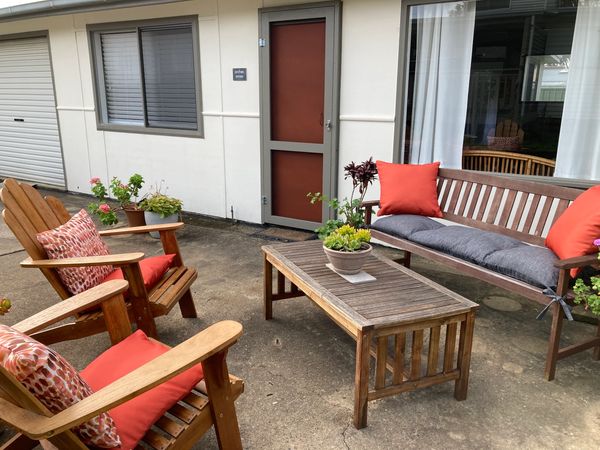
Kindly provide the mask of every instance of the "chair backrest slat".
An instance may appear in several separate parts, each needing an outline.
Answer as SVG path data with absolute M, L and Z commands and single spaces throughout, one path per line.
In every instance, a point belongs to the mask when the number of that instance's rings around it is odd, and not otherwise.
M 21 187 L 31 203 L 44 222 L 47 229 L 52 229 L 61 225 L 61 223 L 46 201 L 34 187 L 26 184 L 21 184 Z

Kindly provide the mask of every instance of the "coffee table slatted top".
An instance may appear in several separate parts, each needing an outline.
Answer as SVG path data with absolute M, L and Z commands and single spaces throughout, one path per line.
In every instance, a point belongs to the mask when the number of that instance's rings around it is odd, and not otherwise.
M 321 298 L 356 325 L 363 330 L 424 321 L 468 312 L 479 307 L 475 303 L 430 280 L 425 277 L 386 258 L 371 254 L 362 270 L 373 276 L 376 280 L 358 284 L 350 283 L 327 267 L 328 260 L 323 250 L 321 241 L 309 241 L 270 245 L 262 248 L 270 262 L 276 267 L 283 265 L 294 276 L 290 280 L 311 297 Z

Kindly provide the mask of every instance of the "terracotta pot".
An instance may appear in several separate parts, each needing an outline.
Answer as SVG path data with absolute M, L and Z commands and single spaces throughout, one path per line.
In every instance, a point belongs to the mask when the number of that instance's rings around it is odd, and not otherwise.
M 142 226 L 146 225 L 146 223 L 144 215 L 144 211 L 139 209 L 135 209 L 123 208 L 126 215 L 128 223 L 130 227 Z
M 351 275 L 359 273 L 371 252 L 373 247 L 369 244 L 363 244 L 362 249 L 354 252 L 349 252 L 333 250 L 323 246 L 323 248 L 327 257 L 337 272 L 342 274 Z

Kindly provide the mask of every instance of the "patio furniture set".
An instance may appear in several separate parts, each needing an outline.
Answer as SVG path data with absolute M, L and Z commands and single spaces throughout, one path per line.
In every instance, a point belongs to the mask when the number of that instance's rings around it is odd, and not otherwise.
M 329 269 L 321 242 L 311 241 L 262 246 L 264 265 L 264 319 L 273 318 L 273 302 L 305 295 L 356 342 L 353 424 L 357 428 L 367 427 L 367 402 L 442 383 L 453 382 L 455 400 L 466 400 L 477 304 L 409 269 L 412 252 L 551 307 L 553 316 L 545 378 L 554 379 L 557 360 L 583 350 L 594 349 L 594 356 L 600 359 L 600 325 L 596 337 L 565 348 L 559 349 L 564 298 L 574 268 L 597 262 L 594 255 L 558 259 L 543 245 L 546 232 L 576 199 L 581 203 L 590 196 L 576 190 L 456 170 L 439 169 L 437 163 L 421 166 L 378 164 L 382 189 L 380 202 L 365 202 L 366 218 L 374 237 L 403 251 L 405 257 L 397 261 L 371 254 L 363 269 L 368 278 L 358 282 Z M 42 366 L 25 375 L 0 365 L 0 418 L 19 431 L 4 448 L 31 448 L 42 438 L 61 448 L 87 448 L 95 443 L 80 428 L 98 430 L 98 420 L 105 427 L 103 436 L 120 436 L 126 442 L 143 442 L 152 449 L 189 448 L 214 424 L 220 448 L 242 448 L 234 402 L 244 389 L 243 381 L 227 372 L 226 350 L 242 336 L 242 325 L 231 321 L 219 322 L 172 349 L 156 341 L 154 317 L 166 314 L 178 303 L 184 317 L 197 317 L 190 288 L 198 273 L 183 264 L 175 233 L 182 223 L 97 231 L 83 210 L 72 218 L 58 198 L 43 197 L 32 187 L 6 179 L 0 197 L 5 206 L 3 218 L 30 256 L 21 266 L 39 268 L 64 301 L 12 327 L 0 326 L 0 348 L 14 338 L 59 363 L 62 358 L 43 345 L 108 332 L 113 345 L 79 374 L 72 368 L 71 381 L 87 386 L 83 396 L 71 398 L 61 409 L 45 401 L 44 395 L 26 384 Z M 159 231 L 165 255 L 147 258 L 140 252 L 111 256 L 99 236 Z M 130 437 L 126 429 L 138 420 L 137 410 L 153 409 L 153 417 L 147 417 L 137 436 Z M 390 177 L 413 188 L 401 198 L 390 198 Z M 166 383 L 178 383 L 179 390 L 160 406 L 154 405 Z M 415 202 L 404 214 L 393 210 L 408 197 L 423 195 L 433 198 Z M 77 239 L 94 241 L 94 257 L 72 252 L 80 244 Z M 84 284 L 74 284 L 65 268 L 84 270 Z M 96 287 L 86 285 L 105 266 L 112 265 Z M 413 187 L 421 175 L 430 184 L 423 189 Z M 371 223 L 376 205 L 385 217 Z M 72 323 L 54 326 L 66 317 L 75 317 Z M 542 293 L 543 287 L 554 287 L 552 296 Z M 450 226 L 424 216 L 442 217 Z M 126 402 L 133 398 L 138 402 L 133 410 Z M 112 380 L 102 374 L 114 372 Z M 132 334 L 132 323 L 139 329 Z

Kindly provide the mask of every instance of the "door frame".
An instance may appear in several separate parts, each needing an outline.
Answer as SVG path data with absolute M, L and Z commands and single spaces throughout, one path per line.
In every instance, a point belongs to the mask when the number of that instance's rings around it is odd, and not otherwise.
M 341 0 L 314 3 L 264 8 L 259 8 L 259 40 L 268 40 L 269 25 L 270 21 L 278 21 L 310 19 L 322 14 L 323 9 L 329 9 L 327 20 L 332 20 L 332 55 L 326 53 L 325 60 L 325 67 L 331 67 L 331 80 L 324 79 L 326 83 L 324 105 L 331 107 L 331 126 L 329 148 L 323 155 L 323 194 L 329 198 L 335 197 L 337 192 L 339 125 L 341 39 Z M 261 177 L 261 222 L 312 230 L 322 223 L 271 215 L 271 207 L 270 150 L 267 144 L 270 139 L 270 106 L 267 101 L 270 97 L 269 49 L 268 45 L 264 47 L 259 47 L 259 69 L 260 129 L 261 149 L 260 153 Z M 326 203 L 322 204 L 322 222 L 334 217 Z M 297 144 L 299 148 L 311 144 Z M 312 151 L 304 149 L 307 153 Z

